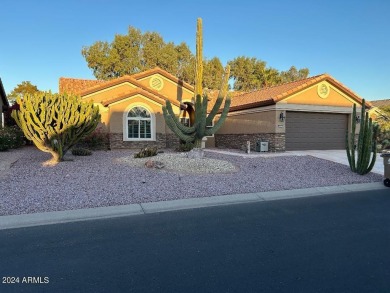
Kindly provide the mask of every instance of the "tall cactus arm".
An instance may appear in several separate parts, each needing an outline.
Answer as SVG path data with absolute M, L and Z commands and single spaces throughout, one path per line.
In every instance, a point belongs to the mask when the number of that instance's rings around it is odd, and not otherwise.
M 214 105 L 207 118 L 206 125 L 208 125 L 213 121 L 221 106 L 223 101 L 225 98 L 227 94 L 228 88 L 228 83 L 230 75 L 230 67 L 231 66 L 227 65 L 222 79 L 221 89 L 220 90 L 217 98 Z
M 348 130 L 346 133 L 346 150 L 348 162 L 350 167 L 351 171 L 353 171 L 352 165 L 353 165 L 351 157 L 350 140 L 350 136 Z
M 355 152 L 355 142 L 356 122 L 356 118 L 355 120 L 356 114 L 356 104 L 353 105 L 353 110 L 351 118 L 352 128 L 350 134 L 347 130 L 346 135 L 346 146 L 347 156 L 349 164 L 351 171 L 355 172 L 356 171 Z
M 176 116 L 174 112 L 173 111 L 170 101 L 167 101 L 165 106 L 162 107 L 163 113 L 164 118 L 168 116 L 170 116 L 173 121 L 178 129 L 185 134 L 190 134 L 194 132 L 195 131 L 195 127 L 194 126 L 190 126 L 188 127 L 182 124 Z
M 364 146 L 362 149 L 360 165 L 358 165 L 358 173 L 362 175 L 364 174 L 368 167 L 371 155 L 372 147 L 372 140 L 370 139 L 372 136 L 372 128 L 369 121 L 366 120 L 364 132 L 364 136 L 363 143 L 364 141 Z M 366 117 L 367 118 L 368 114 Z
M 366 128 L 365 126 L 367 122 L 365 119 L 365 101 L 363 100 L 361 111 L 361 118 L 359 136 L 358 140 L 357 153 L 358 157 L 357 158 L 357 164 L 356 168 L 359 169 L 362 163 L 363 158 L 364 140 L 364 139 Z
M 351 159 L 352 163 L 351 168 L 354 173 L 356 170 L 355 150 L 355 145 L 356 127 L 356 118 L 355 120 L 356 114 L 356 104 L 354 104 L 353 109 L 352 119 L 351 142 L 350 146 L 351 152 Z
M 376 161 L 377 149 L 377 135 L 379 130 L 379 126 L 377 125 L 373 125 L 373 144 L 372 149 L 373 153 L 370 165 L 369 165 L 366 173 L 370 173 L 374 166 Z
M 210 136 L 219 130 L 225 121 L 227 117 L 229 110 L 231 102 L 231 99 L 229 95 L 228 96 L 226 99 L 223 110 L 219 119 L 214 125 L 214 126 L 206 130 L 206 136 Z
M 169 115 L 166 115 L 165 118 L 166 123 L 171 130 L 183 141 L 188 142 L 193 142 L 195 138 L 195 137 L 194 133 L 190 134 L 186 134 L 180 131 L 175 122 L 173 117 Z
M 195 80 L 195 96 L 202 95 L 203 93 L 202 85 L 203 77 L 203 42 L 202 23 L 202 19 L 198 17 L 197 22 L 196 43 L 196 66 L 195 75 L 196 73 Z

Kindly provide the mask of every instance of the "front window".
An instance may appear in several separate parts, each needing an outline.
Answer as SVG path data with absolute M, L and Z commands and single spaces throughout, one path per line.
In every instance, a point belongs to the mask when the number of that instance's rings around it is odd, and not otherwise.
M 180 120 L 181 123 L 185 126 L 189 127 L 190 125 L 190 119 L 187 117 L 181 117 Z
M 152 119 L 151 121 L 151 116 L 148 110 L 142 107 L 133 107 L 129 112 L 127 116 L 127 139 L 152 139 L 151 125 Z

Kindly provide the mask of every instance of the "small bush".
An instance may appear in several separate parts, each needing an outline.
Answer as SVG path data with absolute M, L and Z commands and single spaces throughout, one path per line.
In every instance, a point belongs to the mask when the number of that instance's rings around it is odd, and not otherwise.
M 157 155 L 157 147 L 146 147 L 142 149 L 141 150 L 141 151 L 137 153 L 134 154 L 134 158 L 141 158 L 155 156 Z
M 192 143 L 187 142 L 183 143 L 180 143 L 178 148 L 176 150 L 180 152 L 188 152 L 192 150 L 194 148 L 194 144 Z
M 0 151 L 5 151 L 9 149 L 13 149 L 18 148 L 24 145 L 24 137 L 23 133 L 18 126 L 9 126 L 11 127 L 0 128 Z
M 90 149 L 93 150 L 105 150 L 109 149 L 109 134 L 102 127 L 98 127 L 96 130 L 89 135 L 81 139 L 77 145 L 77 146 Z
M 73 149 L 72 150 L 72 155 L 77 156 L 88 156 L 92 155 L 92 152 L 90 150 L 83 148 L 75 148 Z

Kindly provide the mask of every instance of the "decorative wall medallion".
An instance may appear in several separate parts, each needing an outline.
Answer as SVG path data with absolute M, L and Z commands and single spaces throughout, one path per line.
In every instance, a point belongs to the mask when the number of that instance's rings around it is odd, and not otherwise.
M 330 92 L 330 89 L 328 84 L 323 82 L 324 83 L 320 83 L 317 88 L 317 92 L 319 96 L 320 97 L 324 99 L 327 98 Z
M 153 76 L 150 80 L 150 82 L 149 83 L 152 88 L 158 91 L 162 89 L 164 85 L 164 84 L 163 80 L 159 77 L 157 76 Z

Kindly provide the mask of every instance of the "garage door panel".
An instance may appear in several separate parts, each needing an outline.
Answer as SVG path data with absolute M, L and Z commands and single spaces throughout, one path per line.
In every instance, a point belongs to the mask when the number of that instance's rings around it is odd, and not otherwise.
M 348 115 L 344 114 L 322 113 L 292 112 L 286 112 L 286 150 L 322 149 L 345 149 L 345 136 L 347 129 L 347 125 Z

